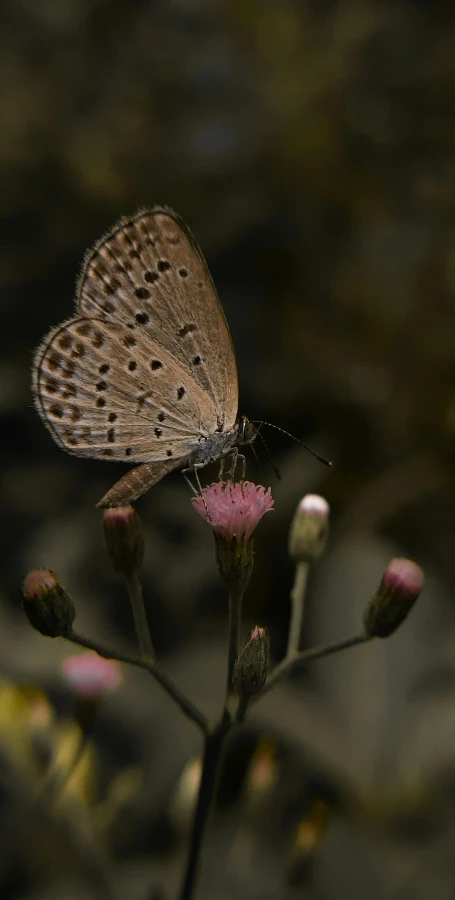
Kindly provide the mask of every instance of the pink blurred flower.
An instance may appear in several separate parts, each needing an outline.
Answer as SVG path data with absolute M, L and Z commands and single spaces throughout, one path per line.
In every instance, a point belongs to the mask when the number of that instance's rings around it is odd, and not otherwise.
M 71 688 L 81 697 L 96 697 L 117 687 L 122 677 L 121 667 L 118 661 L 104 659 L 94 652 L 88 651 L 83 653 L 68 656 L 62 663 L 63 676 Z
M 245 481 L 239 483 L 229 482 L 215 482 L 202 490 L 202 496 L 193 499 L 193 504 L 198 513 L 211 525 L 217 535 L 229 543 L 234 537 L 238 541 L 249 541 L 257 525 L 265 513 L 273 509 L 273 500 L 270 489 Z

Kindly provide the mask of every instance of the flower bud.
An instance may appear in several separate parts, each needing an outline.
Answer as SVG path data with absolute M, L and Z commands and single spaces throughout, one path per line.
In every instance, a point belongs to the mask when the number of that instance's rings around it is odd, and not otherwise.
M 76 615 L 75 606 L 70 596 L 56 579 L 55 575 L 52 571 L 44 569 L 36 569 L 29 573 L 24 580 L 21 588 L 23 609 L 28 618 L 31 625 L 44 635 L 53 637 L 70 635 Z
M 256 625 L 251 631 L 235 663 L 233 674 L 233 686 L 239 700 L 238 719 L 241 721 L 248 706 L 252 699 L 261 693 L 266 682 L 269 658 L 269 637 L 266 629 Z
M 141 566 L 144 554 L 144 541 L 141 520 L 131 505 L 123 507 L 113 507 L 105 510 L 103 516 L 103 525 L 106 545 L 111 562 L 116 572 L 129 575 Z
M 329 506 L 326 500 L 321 496 L 313 494 L 308 494 L 303 497 L 298 506 L 291 525 L 289 536 L 289 555 L 296 562 L 312 562 L 319 558 L 325 549 L 328 535 Z
M 422 569 L 412 561 L 402 558 L 396 558 L 391 560 L 385 571 L 378 589 L 366 610 L 364 616 L 364 625 L 366 633 L 369 637 L 388 637 L 400 626 L 412 608 L 424 585 L 424 575 Z

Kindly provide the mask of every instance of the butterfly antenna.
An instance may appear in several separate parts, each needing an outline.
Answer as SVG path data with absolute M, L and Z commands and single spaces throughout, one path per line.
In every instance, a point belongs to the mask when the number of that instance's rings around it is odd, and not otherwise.
M 333 466 L 333 462 L 320 455 L 290 433 L 282 428 L 271 423 L 266 422 L 262 421 L 258 421 L 252 420 L 252 424 L 260 426 L 265 425 L 279 431 L 283 433 L 298 443 L 312 455 L 321 462 L 327 466 L 331 467 Z M 265 442 L 261 435 L 260 435 L 263 442 Z M 259 428 L 258 433 L 259 435 Z M 270 459 L 270 453 L 269 456 Z
M 263 436 L 260 432 L 260 428 L 257 429 L 256 437 L 259 437 L 266 451 L 266 458 L 270 463 L 274 472 L 274 473 L 278 480 L 281 480 L 281 475 L 279 470 L 275 464 L 267 444 Z M 251 449 L 252 449 L 256 459 L 261 466 L 258 457 L 253 445 L 251 445 Z M 258 423 L 259 425 L 267 423 Z

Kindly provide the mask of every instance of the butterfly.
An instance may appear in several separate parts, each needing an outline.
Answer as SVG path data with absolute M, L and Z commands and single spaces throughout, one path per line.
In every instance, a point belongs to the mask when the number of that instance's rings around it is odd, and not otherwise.
M 244 417 L 238 417 L 238 382 L 235 356 L 229 329 L 203 254 L 182 219 L 168 207 L 157 207 L 120 220 L 86 255 L 76 292 L 76 315 L 51 331 L 35 353 L 31 385 L 38 412 L 58 445 L 77 456 L 138 463 L 108 491 L 97 506 L 108 507 L 131 503 L 176 467 L 195 471 L 232 453 L 236 459 L 239 445 L 253 443 L 258 430 Z

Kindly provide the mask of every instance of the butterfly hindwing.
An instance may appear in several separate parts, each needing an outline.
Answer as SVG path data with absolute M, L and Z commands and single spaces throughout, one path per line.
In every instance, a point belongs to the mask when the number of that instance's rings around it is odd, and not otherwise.
M 207 429 L 210 433 L 216 429 L 216 413 L 211 400 L 192 376 L 168 351 L 143 333 L 136 339 L 134 331 L 117 322 L 83 317 L 71 320 L 52 331 L 36 353 L 33 386 L 39 412 L 57 442 L 68 451 L 80 456 L 135 462 L 146 462 L 186 458 Z

